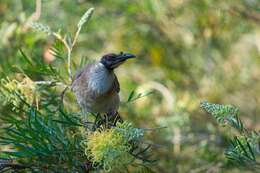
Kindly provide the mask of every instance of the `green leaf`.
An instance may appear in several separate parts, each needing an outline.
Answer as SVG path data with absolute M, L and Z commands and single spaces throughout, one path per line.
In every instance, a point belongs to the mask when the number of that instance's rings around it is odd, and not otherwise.
M 141 93 L 135 94 L 137 93 L 133 90 L 130 94 L 127 100 L 127 103 L 132 102 L 133 102 L 139 99 L 150 95 L 154 93 L 154 91 L 150 91 L 146 93 Z
M 134 96 L 135 92 L 135 90 L 132 90 L 134 91 L 130 91 L 132 92 L 130 93 L 128 98 L 127 101 L 128 102 L 130 102 Z
M 19 51 L 22 56 L 21 56 L 26 62 L 32 66 L 33 66 L 33 63 L 29 58 L 22 50 L 23 49 L 19 49 Z

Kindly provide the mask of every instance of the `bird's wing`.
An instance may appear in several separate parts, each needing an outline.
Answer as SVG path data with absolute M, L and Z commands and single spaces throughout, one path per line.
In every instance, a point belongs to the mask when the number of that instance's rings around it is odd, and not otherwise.
M 117 77 L 115 76 L 114 82 L 113 83 L 113 87 L 118 94 L 120 91 L 120 85 Z
M 80 82 L 81 83 L 78 79 L 82 78 L 82 77 L 87 79 L 83 80 L 80 81 L 84 81 L 86 83 L 88 76 L 88 75 L 90 68 L 91 64 L 87 64 L 86 66 L 79 71 L 77 72 L 76 73 L 72 82 L 71 87 L 73 91 L 73 89 L 77 84 L 78 86 Z

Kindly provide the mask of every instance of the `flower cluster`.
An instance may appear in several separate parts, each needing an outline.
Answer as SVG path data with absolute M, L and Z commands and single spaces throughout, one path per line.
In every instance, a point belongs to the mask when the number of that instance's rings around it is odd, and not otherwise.
M 115 129 L 116 129 L 118 133 L 120 133 L 128 142 L 133 141 L 137 141 L 143 137 L 144 135 L 144 129 L 137 128 L 133 127 L 134 126 L 130 123 L 126 122 L 122 123 L 119 123 Z
M 228 122 L 226 121 L 233 121 L 231 120 L 239 114 L 239 109 L 231 105 L 226 105 L 216 104 L 210 103 L 206 101 L 205 101 L 201 103 L 201 108 L 202 108 L 215 117 L 220 124 L 224 125 Z
M 118 124 L 115 128 L 103 130 L 92 132 L 88 135 L 86 144 L 87 146 L 85 152 L 94 165 L 94 166 L 101 167 L 104 171 L 109 172 L 113 170 L 118 169 L 130 164 L 135 158 L 129 153 L 131 149 L 131 145 L 130 141 L 140 140 L 144 133 L 142 129 L 138 129 L 133 127 L 130 123 L 125 122 L 120 124 Z
M 36 85 L 34 83 L 30 78 L 26 77 L 23 78 L 21 82 L 20 82 L 16 80 L 15 79 L 11 80 L 7 77 L 6 79 L 2 79 L 1 81 L 1 85 L 2 87 L 0 89 L 2 96 L 5 97 L 6 102 L 11 103 L 16 106 L 19 106 L 20 102 L 21 104 L 21 99 L 23 99 L 28 103 L 32 104 L 34 102 L 35 98 Z

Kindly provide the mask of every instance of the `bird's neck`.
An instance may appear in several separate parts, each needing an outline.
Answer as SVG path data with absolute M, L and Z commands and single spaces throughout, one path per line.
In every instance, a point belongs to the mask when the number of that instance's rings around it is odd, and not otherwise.
M 92 91 L 97 93 L 98 94 L 102 94 L 107 92 L 111 87 L 114 81 L 115 77 L 114 72 L 110 70 L 109 70 L 101 63 L 100 62 L 93 64 L 93 67 L 91 68 L 90 75 L 89 86 Z

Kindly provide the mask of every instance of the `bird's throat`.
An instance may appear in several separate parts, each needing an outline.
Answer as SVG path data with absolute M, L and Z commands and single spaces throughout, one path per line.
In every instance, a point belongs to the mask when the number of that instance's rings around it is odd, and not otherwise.
M 103 64 L 99 63 L 97 63 L 93 65 L 90 71 L 90 79 L 88 85 L 91 90 L 97 94 L 103 94 L 107 92 L 111 87 L 115 78 L 114 72 L 107 69 L 106 68 Z

